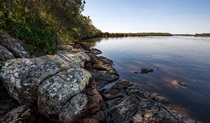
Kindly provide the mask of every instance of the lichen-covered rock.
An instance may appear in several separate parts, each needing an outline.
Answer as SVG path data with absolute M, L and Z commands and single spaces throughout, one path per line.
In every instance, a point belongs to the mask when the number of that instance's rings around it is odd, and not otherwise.
M 75 121 L 75 117 L 81 116 L 80 112 L 87 104 L 89 99 L 87 95 L 83 92 L 86 87 L 89 83 L 91 75 L 87 70 L 83 69 L 84 63 L 90 59 L 85 53 L 79 52 L 75 52 L 75 53 L 63 51 L 59 51 L 54 55 L 48 55 L 40 57 L 34 58 L 21 58 L 9 60 L 4 63 L 0 71 L 0 77 L 11 96 L 15 99 L 20 103 L 37 103 L 38 111 L 43 115 L 56 122 L 66 122 L 70 123 Z
M 90 118 L 94 119 L 96 121 L 101 122 L 105 121 L 104 103 L 102 98 L 96 89 L 96 84 L 90 73 L 86 70 L 82 68 L 85 62 L 90 60 L 89 56 L 82 52 L 75 52 L 59 51 L 54 55 L 48 55 L 40 57 L 27 59 L 28 58 L 21 58 L 9 60 L 2 65 L 2 69 L 0 71 L 0 76 L 2 81 L 12 97 L 16 99 L 20 103 L 27 103 L 31 102 L 37 105 L 39 113 L 47 117 L 51 120 L 55 122 L 64 122 L 68 123 L 81 122 L 83 119 Z
M 20 40 L 14 38 L 9 35 L 1 33 L 0 34 L 0 45 L 4 46 L 6 48 L 11 52 L 12 52 L 15 57 L 20 58 L 28 58 L 30 57 L 30 53 L 26 50 L 25 44 Z
M 33 102 L 37 100 L 36 91 L 37 87 L 46 79 L 56 74 L 61 71 L 71 68 L 74 68 L 79 67 L 84 65 L 85 60 L 89 60 L 89 57 L 85 55 L 82 53 L 66 53 L 64 54 L 48 55 L 31 59 L 23 58 L 8 60 L 9 61 L 5 62 L 0 71 L 0 76 L 2 77 L 3 81 L 11 96 L 20 102 L 28 101 L 29 102 Z
M 69 99 L 73 100 L 71 98 L 79 93 L 84 90 L 84 89 L 88 83 L 91 76 L 91 74 L 87 71 L 81 68 L 71 68 L 64 71 L 60 72 L 53 76 L 45 80 L 39 87 L 37 91 L 38 99 L 38 106 L 39 112 L 45 115 L 46 116 L 55 115 L 59 113 L 59 111 L 63 105 L 67 103 Z M 74 108 L 78 108 L 76 107 L 71 107 Z M 72 103 L 72 101 L 69 102 Z
M 15 58 L 11 52 L 4 47 L 0 45 L 0 61 L 5 61 L 6 60 Z
M 84 94 L 78 94 L 75 96 L 60 109 L 59 118 L 60 121 L 65 123 L 69 123 L 74 121 L 75 116 L 87 105 L 88 99 L 86 95 Z

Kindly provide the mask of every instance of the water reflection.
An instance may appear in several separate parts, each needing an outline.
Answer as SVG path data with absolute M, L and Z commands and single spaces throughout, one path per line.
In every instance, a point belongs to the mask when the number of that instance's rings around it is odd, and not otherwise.
M 210 121 L 210 116 L 209 118 L 210 110 L 210 54 L 209 56 L 210 48 L 210 38 L 192 37 L 177 37 L 147 37 L 121 38 L 117 38 L 101 39 L 97 42 L 91 42 L 91 46 L 100 49 L 103 53 L 102 55 L 107 57 L 113 60 L 115 67 L 121 76 L 121 77 L 130 81 L 135 82 L 139 84 L 141 88 L 147 91 L 155 92 L 167 98 L 166 104 L 170 105 L 175 108 L 180 110 L 183 114 L 188 115 L 192 117 L 201 121 L 206 122 Z M 150 68 L 154 69 L 154 72 L 146 74 L 137 74 L 133 72 L 138 71 L 142 68 Z M 178 85 L 172 83 L 173 80 L 178 80 L 184 82 L 189 86 L 187 88 L 183 88 Z

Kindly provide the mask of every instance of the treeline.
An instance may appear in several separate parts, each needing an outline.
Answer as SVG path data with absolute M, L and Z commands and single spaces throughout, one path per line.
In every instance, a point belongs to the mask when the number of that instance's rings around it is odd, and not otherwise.
M 174 36 L 172 34 L 168 33 L 110 33 L 106 32 L 102 34 L 102 37 L 135 37 L 150 36 Z
M 200 34 L 196 34 L 193 36 L 202 37 L 210 37 L 210 33 L 204 33 Z
M 173 36 L 194 36 L 194 34 L 173 34 Z
M 114 33 L 104 32 L 103 34 L 102 32 L 100 36 L 99 34 L 99 36 L 107 38 L 112 37 L 137 37 L 152 36 L 190 36 L 205 37 L 210 37 L 210 33 L 194 34 L 179 34 L 163 33 Z
M 22 40 L 26 43 L 28 47 L 31 52 L 42 52 L 53 53 L 56 49 L 59 44 L 67 44 L 73 41 L 80 41 L 84 39 L 93 37 L 101 35 L 101 31 L 97 29 L 92 23 L 90 18 L 82 15 L 81 13 L 84 9 L 85 1 L 83 0 L 0 0 L 0 31 L 9 34 Z
M 210 37 L 210 33 L 200 33 L 202 34 L 195 33 L 197 34 L 173 34 L 173 36 L 189 36 L 202 37 Z

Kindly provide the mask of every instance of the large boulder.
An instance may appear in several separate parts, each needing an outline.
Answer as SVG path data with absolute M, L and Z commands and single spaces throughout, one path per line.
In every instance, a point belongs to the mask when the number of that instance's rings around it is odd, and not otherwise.
M 89 83 L 91 75 L 87 70 L 83 69 L 85 61 L 90 60 L 88 56 L 84 53 L 80 52 L 74 53 L 63 51 L 59 51 L 54 55 L 48 55 L 40 57 L 34 58 L 21 58 L 9 60 L 2 64 L 2 68 L 0 71 L 0 75 L 1 79 L 4 84 L 10 95 L 20 103 L 37 103 L 39 113 L 40 113 L 51 119 L 52 121 L 59 122 L 74 122 L 75 119 L 86 106 L 88 102 L 88 96 L 83 92 L 86 87 Z
M 60 54 L 52 55 L 48 55 L 40 57 L 30 59 L 24 58 L 15 59 L 9 60 L 3 64 L 2 68 L 0 71 L 0 76 L 2 77 L 3 81 L 11 96 L 20 102 L 33 102 L 38 99 L 37 98 L 36 94 L 36 90 L 40 84 L 50 77 L 62 71 L 72 68 L 79 68 L 79 67 L 84 65 L 84 61 L 89 59 L 89 57 L 82 53 L 69 53 L 61 54 L 61 52 L 58 53 Z
M 14 38 L 9 35 L 1 33 L 0 34 L 0 45 L 4 46 L 6 48 L 11 52 L 12 52 L 15 57 L 18 58 L 29 58 L 30 56 L 30 52 L 27 51 L 26 49 L 27 49 L 24 43 L 20 40 Z
M 88 85 L 89 79 L 91 76 L 89 72 L 81 68 L 71 68 L 64 71 L 60 72 L 53 76 L 47 79 L 39 86 L 37 91 L 38 99 L 38 106 L 39 112 L 43 114 L 48 117 L 55 118 L 55 120 L 60 119 L 60 121 L 70 121 L 72 117 L 80 111 L 86 106 L 87 102 L 87 96 L 84 94 L 80 94 L 85 88 Z M 59 118 L 56 119 L 56 114 L 59 114 Z

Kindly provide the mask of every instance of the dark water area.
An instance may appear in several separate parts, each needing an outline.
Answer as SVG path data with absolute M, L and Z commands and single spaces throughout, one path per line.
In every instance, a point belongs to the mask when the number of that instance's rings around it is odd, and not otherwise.
M 133 37 L 121 38 L 106 38 L 98 40 L 95 42 L 88 43 L 93 47 L 100 49 L 103 53 L 102 55 L 105 56 L 114 61 L 114 66 L 117 70 L 121 77 L 131 82 L 139 84 L 141 89 L 147 91 L 156 93 L 160 95 L 165 99 L 163 102 L 166 105 L 176 110 L 183 115 L 192 118 L 192 119 L 201 121 L 205 123 L 210 123 L 210 38 L 200 37 L 191 37 L 173 36 L 171 37 L 139 37 L 131 38 Z M 153 72 L 146 74 L 140 74 L 141 68 L 149 68 L 154 70 Z M 187 84 L 187 87 L 183 87 L 173 82 L 175 80 L 177 80 Z

